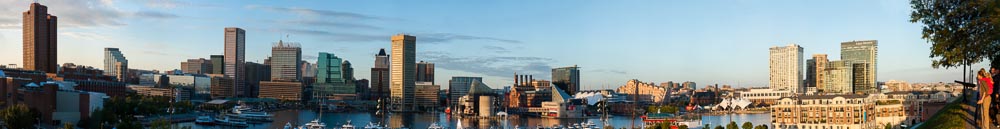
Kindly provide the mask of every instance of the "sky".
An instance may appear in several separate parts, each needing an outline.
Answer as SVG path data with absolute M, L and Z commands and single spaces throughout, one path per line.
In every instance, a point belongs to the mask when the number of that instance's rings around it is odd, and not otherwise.
M 127 1 L 109 0 L 70 0 L 64 1 L 38 0 L 49 8 L 49 13 L 58 17 L 58 61 L 102 68 L 103 47 L 118 47 L 129 61 L 129 68 L 166 71 L 180 68 L 181 61 L 223 54 L 224 27 L 239 27 L 246 30 L 246 61 L 261 62 L 270 55 L 270 46 L 280 40 L 300 43 L 303 48 L 303 59 L 314 63 L 319 52 L 330 52 L 353 63 L 356 78 L 363 79 L 369 78 L 375 55 L 380 48 L 390 48 L 390 36 L 402 33 L 417 36 L 417 60 L 436 63 L 435 83 L 447 88 L 449 79 L 454 76 L 470 76 L 483 77 L 486 84 L 495 88 L 512 85 L 514 74 L 531 74 L 537 79 L 550 79 L 552 67 L 581 66 L 582 89 L 603 89 L 619 87 L 631 79 L 654 83 L 694 81 L 701 87 L 708 84 L 731 85 L 739 87 L 765 87 L 768 82 L 768 47 L 792 44 L 801 45 L 807 58 L 814 54 L 828 54 L 831 61 L 840 59 L 840 43 L 855 40 L 878 40 L 877 81 L 900 80 L 910 82 L 949 82 L 962 79 L 960 69 L 933 69 L 929 55 L 930 43 L 921 38 L 921 24 L 909 22 L 910 7 L 907 0 L 888 0 L 797 1 L 793 0 L 758 1 L 735 0 L 725 1 L 645 1 L 556 0 L 546 1 L 517 0 L 505 1 L 469 1 L 453 0 L 431 1 L 259 1 L 225 0 L 216 1 L 150 0 Z M 30 0 L 0 0 L 0 64 L 22 64 L 21 13 L 29 9 Z

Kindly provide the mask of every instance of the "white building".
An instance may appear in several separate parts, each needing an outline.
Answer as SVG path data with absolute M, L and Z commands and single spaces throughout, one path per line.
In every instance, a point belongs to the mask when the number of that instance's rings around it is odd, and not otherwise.
M 789 90 L 795 93 L 803 93 L 805 89 L 803 86 L 803 72 L 804 68 L 803 57 L 803 48 L 795 44 L 790 44 L 787 46 L 781 47 L 775 46 L 770 48 L 769 64 L 770 68 L 769 87 L 776 90 Z

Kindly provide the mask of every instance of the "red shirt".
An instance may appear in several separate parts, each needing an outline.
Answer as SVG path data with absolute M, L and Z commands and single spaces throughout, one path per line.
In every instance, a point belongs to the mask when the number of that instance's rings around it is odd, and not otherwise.
M 993 80 L 985 78 L 979 78 L 979 81 L 983 83 L 983 84 L 980 85 L 987 86 L 987 94 L 992 94 L 993 90 L 993 86 L 994 84 Z

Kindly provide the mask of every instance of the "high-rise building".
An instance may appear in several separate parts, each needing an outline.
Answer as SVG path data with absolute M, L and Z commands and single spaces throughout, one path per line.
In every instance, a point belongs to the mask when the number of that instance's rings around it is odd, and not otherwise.
M 853 69 L 856 71 L 853 79 L 854 81 L 855 93 L 873 93 L 877 92 L 877 76 L 876 72 L 877 68 L 877 40 L 864 40 L 860 41 L 855 41 L 843 42 L 841 45 L 841 59 L 849 66 L 859 66 Z
M 343 60 L 332 53 L 320 52 L 318 57 L 317 67 L 318 65 L 317 80 L 315 84 L 314 83 L 313 96 L 316 98 L 328 98 L 335 94 L 335 90 L 354 90 L 354 88 L 348 89 L 340 89 L 335 87 L 340 86 L 345 86 L 345 80 L 343 74 L 341 67 Z M 340 87 L 345 88 L 347 87 Z
M 853 84 L 854 84 L 853 80 L 854 71 L 852 66 L 846 64 L 845 61 L 841 61 L 830 61 L 828 68 L 824 72 L 825 87 L 823 89 L 825 93 L 833 93 L 837 94 L 846 93 L 853 93 L 854 89 Z
M 379 100 L 384 97 L 388 97 L 390 89 L 389 86 L 390 79 L 389 78 L 389 55 L 387 55 L 384 49 L 380 49 L 378 54 L 375 55 L 375 59 L 374 66 L 371 70 L 371 85 L 370 98 L 375 100 Z
M 245 62 L 245 30 L 235 27 L 226 27 L 225 30 L 225 36 L 224 40 L 225 44 L 224 60 L 224 71 L 226 76 L 232 77 L 234 81 L 233 85 L 233 89 L 236 97 L 254 97 L 243 94 L 249 91 L 245 83 L 246 79 Z
M 789 90 L 795 93 L 804 93 L 805 88 L 803 86 L 803 48 L 795 44 L 790 44 L 787 46 L 780 47 L 776 46 L 770 48 L 770 56 L 769 60 L 770 70 L 770 75 L 769 88 L 777 90 Z
M 807 63 L 807 80 L 806 84 L 811 87 L 815 87 L 816 89 L 821 91 L 825 89 L 825 82 L 828 80 L 825 80 L 826 72 L 825 72 L 828 66 L 829 61 L 826 54 L 814 54 L 812 58 Z
M 416 65 L 417 71 L 416 78 L 416 82 L 431 82 L 432 86 L 434 83 L 434 63 L 433 63 L 421 61 Z
M 193 74 L 209 74 L 212 70 L 212 65 L 210 60 L 207 60 L 203 58 L 198 58 L 200 59 L 189 59 L 185 62 L 181 62 L 181 69 L 184 73 Z
M 272 81 L 302 81 L 301 70 L 301 56 L 301 47 L 296 43 L 287 43 L 279 40 L 272 48 L 272 54 L 270 62 L 271 70 L 271 75 Z
M 348 60 L 344 60 L 341 65 L 342 70 L 340 70 L 344 73 L 342 75 L 346 82 L 351 82 L 355 80 L 354 74 L 354 70 L 351 64 Z
M 226 74 L 224 73 L 225 69 L 224 60 L 224 56 L 222 55 L 211 55 L 210 58 L 212 66 L 211 71 L 209 74 Z
M 57 73 L 57 17 L 53 15 L 48 14 L 47 7 L 38 3 L 32 3 L 28 11 L 23 12 L 22 37 L 23 35 L 23 61 L 24 69 L 41 71 L 47 73 Z
M 575 65 L 570 67 L 554 68 L 552 70 L 552 83 L 557 87 L 566 91 L 568 94 L 573 95 L 580 91 L 580 75 L 579 68 Z
M 687 88 L 694 90 L 697 89 L 697 84 L 694 82 L 687 81 L 682 83 L 682 87 Z
M 391 51 L 392 55 L 391 59 L 390 76 L 391 102 L 393 106 L 389 108 L 393 110 L 391 111 L 404 112 L 414 111 L 414 95 L 416 68 L 415 59 L 416 37 L 403 34 L 399 34 L 391 37 Z
M 105 48 L 104 67 L 105 65 L 104 75 L 115 77 L 118 81 L 125 81 L 128 69 L 128 61 L 119 50 L 118 48 Z
M 307 61 L 301 61 L 301 66 L 300 66 L 302 70 L 301 73 L 303 78 L 308 77 L 316 77 L 317 73 L 317 65 L 309 62 Z
M 301 82 L 276 81 L 261 81 L 260 84 L 260 92 L 258 96 L 260 98 L 272 98 L 280 100 L 293 101 L 301 101 L 303 96 L 303 87 Z
M 449 107 L 453 107 L 459 104 L 459 98 L 468 94 L 469 91 L 473 84 L 478 83 L 482 83 L 482 77 L 453 77 L 451 78 L 453 79 L 449 80 L 448 97 L 448 103 Z
M 260 83 L 264 81 L 270 81 L 271 77 L 271 65 L 262 64 L 254 62 L 245 62 L 244 66 L 245 74 L 244 87 L 245 89 L 242 94 L 246 96 L 251 97 L 258 96 L 260 88 Z

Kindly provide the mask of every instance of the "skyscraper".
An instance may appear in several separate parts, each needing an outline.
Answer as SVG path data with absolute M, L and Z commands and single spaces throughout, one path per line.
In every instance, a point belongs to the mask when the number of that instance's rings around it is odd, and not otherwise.
M 864 40 L 860 41 L 855 41 L 843 42 L 841 45 L 841 60 L 848 64 L 844 65 L 851 67 L 855 70 L 853 79 L 855 93 L 873 93 L 877 91 L 876 85 L 877 77 L 876 71 L 877 67 L 877 40 Z
M 552 83 L 560 89 L 564 89 L 568 94 L 573 95 L 580 90 L 580 76 L 579 67 L 575 66 L 568 67 L 556 68 L 552 69 Z
M 57 17 L 47 13 L 47 7 L 38 3 L 32 3 L 28 11 L 23 12 L 23 22 L 22 26 L 23 30 L 23 64 L 25 69 L 30 70 L 35 70 L 50 73 L 57 73 Z
M 384 49 L 380 49 L 378 54 L 375 55 L 375 59 L 374 66 L 371 70 L 371 87 L 370 98 L 377 100 L 381 99 L 389 96 L 389 80 L 390 82 L 389 75 L 389 55 L 387 55 Z
M 210 74 L 224 74 L 225 69 L 224 60 L 224 56 L 222 55 L 211 55 L 210 58 L 212 66 Z
M 301 73 L 303 78 L 308 77 L 316 77 L 317 73 L 316 74 L 317 70 L 316 69 L 317 65 L 314 64 L 307 61 L 301 61 L 301 66 L 300 66 L 302 70 Z
M 844 93 L 853 93 L 854 89 L 853 84 L 854 84 L 853 79 L 854 71 L 853 66 L 847 65 L 845 61 L 837 60 L 839 61 L 832 61 L 828 64 L 828 68 L 824 71 L 824 75 L 825 85 L 823 89 L 825 93 L 833 93 L 837 94 Z
M 118 48 L 105 48 L 104 67 L 105 67 L 104 74 L 108 76 L 113 76 L 119 81 L 125 81 L 127 75 L 128 67 L 128 61 L 119 50 Z
M 331 53 L 324 52 L 320 52 L 317 60 L 318 60 L 317 64 L 318 68 L 317 77 L 317 81 L 314 87 L 314 96 L 317 98 L 327 98 L 332 95 L 337 94 L 335 91 L 339 91 L 356 90 L 352 87 L 343 87 L 347 85 L 346 84 L 343 73 L 342 63 L 342 59 Z M 349 89 L 340 89 L 342 88 L 351 88 Z
M 232 27 L 226 27 L 225 30 L 225 36 L 224 43 L 225 41 L 224 64 L 224 71 L 226 76 L 232 77 L 234 81 L 232 90 L 233 89 L 236 97 L 253 97 L 245 94 L 247 90 L 245 82 L 246 80 L 245 62 L 244 58 L 245 54 L 245 30 L 240 28 Z
M 272 54 L 270 62 L 271 70 L 271 75 L 272 81 L 302 81 L 301 68 L 301 47 L 296 43 L 287 43 L 279 40 L 272 48 Z
M 417 71 L 416 78 L 416 82 L 428 82 L 432 83 L 429 85 L 434 85 L 434 63 L 433 63 L 421 61 L 416 65 Z
M 769 60 L 770 70 L 769 88 L 776 90 L 788 90 L 797 93 L 803 93 L 805 89 L 803 86 L 803 48 L 795 44 L 789 44 L 788 46 L 780 47 L 776 46 L 770 48 L 770 56 Z
M 817 90 L 821 90 L 825 89 L 826 84 L 825 83 L 829 80 L 825 80 L 826 72 L 825 72 L 828 67 L 829 61 L 826 54 L 814 54 L 811 60 L 813 61 L 809 64 L 809 66 L 807 72 L 808 74 L 807 79 L 810 86 L 816 87 Z
M 390 76 L 391 100 L 393 107 L 390 107 L 392 111 L 401 112 L 405 112 L 414 111 L 414 94 L 416 70 L 415 57 L 416 37 L 403 34 L 398 34 L 391 37 L 391 47 L 392 55 L 391 59 Z

